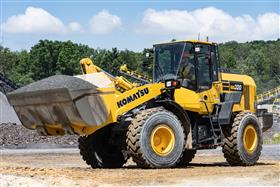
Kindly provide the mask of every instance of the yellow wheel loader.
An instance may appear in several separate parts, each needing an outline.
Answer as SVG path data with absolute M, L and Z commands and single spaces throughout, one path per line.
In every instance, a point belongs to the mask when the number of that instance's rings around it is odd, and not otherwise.
M 57 75 L 39 81 L 18 89 L 8 95 L 9 101 L 13 106 L 20 120 L 26 128 L 35 129 L 42 135 L 80 134 L 79 145 L 81 156 L 92 168 L 115 168 L 122 167 L 130 156 L 139 167 L 146 168 L 159 168 L 180 166 L 188 164 L 192 160 L 199 149 L 213 149 L 221 145 L 225 157 L 230 165 L 253 165 L 258 161 L 262 148 L 262 128 L 256 114 L 256 86 L 254 80 L 246 75 L 227 73 L 222 73 L 220 69 L 217 43 L 184 40 L 158 44 L 153 45 L 153 78 L 148 80 L 137 74 L 137 84 L 129 81 L 123 77 L 116 77 L 95 66 L 89 57 L 80 61 L 83 74 L 75 76 Z

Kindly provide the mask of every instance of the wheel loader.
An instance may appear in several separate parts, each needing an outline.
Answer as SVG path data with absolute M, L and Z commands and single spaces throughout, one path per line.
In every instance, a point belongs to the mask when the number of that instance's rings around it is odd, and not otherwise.
M 214 149 L 221 146 L 225 158 L 230 165 L 250 166 L 256 163 L 260 156 L 262 148 L 262 127 L 256 115 L 256 86 L 254 81 L 250 76 L 230 73 L 222 73 L 219 62 L 218 47 L 216 43 L 191 40 L 183 40 L 154 44 L 152 53 L 147 53 L 147 59 L 153 59 L 153 77 L 149 79 L 138 75 L 133 77 L 138 81 L 132 82 L 123 76 L 114 76 L 95 65 L 90 58 L 81 59 L 80 63 L 83 74 L 75 76 L 55 75 L 18 89 L 8 94 L 9 101 L 14 108 L 23 126 L 29 129 L 37 130 L 41 135 L 55 135 L 76 134 L 80 135 L 79 142 L 80 153 L 84 161 L 93 168 L 115 168 L 122 167 L 130 156 L 140 168 L 161 168 L 183 166 L 191 162 L 198 149 Z M 146 64 L 150 61 L 145 59 Z

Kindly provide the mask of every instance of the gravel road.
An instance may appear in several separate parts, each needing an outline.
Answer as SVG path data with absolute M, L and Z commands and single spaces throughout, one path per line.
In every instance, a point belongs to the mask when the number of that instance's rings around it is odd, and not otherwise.
M 220 149 L 207 151 L 208 150 L 199 151 L 191 165 L 182 168 L 164 169 L 139 169 L 130 159 L 125 167 L 120 169 L 92 169 L 85 164 L 81 158 L 77 149 L 21 149 L 13 150 L 1 149 L 1 155 L 0 176 L 1 186 L 94 186 L 128 186 L 145 185 L 168 186 L 195 186 L 202 185 L 210 186 L 214 185 L 217 186 L 224 185 L 231 186 L 240 185 L 244 186 L 269 185 L 279 186 L 280 182 L 280 166 L 279 149 L 280 145 L 265 145 L 263 151 L 261 158 L 257 165 L 250 167 L 231 167 L 225 162 Z

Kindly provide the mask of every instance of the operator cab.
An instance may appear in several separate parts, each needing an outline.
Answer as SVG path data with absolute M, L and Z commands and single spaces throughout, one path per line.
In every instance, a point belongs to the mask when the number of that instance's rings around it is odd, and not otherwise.
M 153 77 L 153 82 L 163 82 L 167 80 L 179 80 L 181 87 L 183 87 L 195 91 L 201 91 L 206 90 L 211 88 L 212 82 L 220 80 L 218 70 L 218 64 L 217 45 L 213 43 L 194 41 L 177 41 L 173 42 L 154 45 L 154 51 L 155 55 Z

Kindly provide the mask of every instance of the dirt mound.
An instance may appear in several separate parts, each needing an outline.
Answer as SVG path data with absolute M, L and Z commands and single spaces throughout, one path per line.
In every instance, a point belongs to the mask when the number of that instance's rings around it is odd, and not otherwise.
M 43 136 L 39 135 L 36 131 L 30 130 L 26 128 L 21 125 L 9 124 L 0 124 L 0 148 L 42 148 L 63 147 L 77 147 L 78 137 L 77 135 L 57 136 Z

